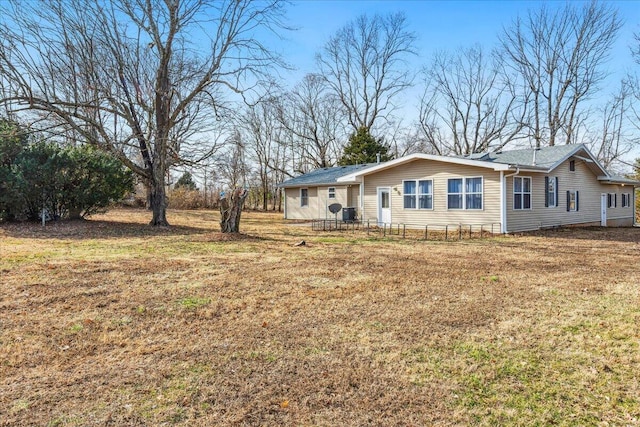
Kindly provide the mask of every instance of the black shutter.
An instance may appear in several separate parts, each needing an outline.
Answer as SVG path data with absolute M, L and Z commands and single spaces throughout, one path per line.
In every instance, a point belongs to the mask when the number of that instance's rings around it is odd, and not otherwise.
M 559 205 L 559 190 L 558 177 L 555 177 L 555 206 L 558 207 Z
M 545 207 L 549 207 L 549 177 L 545 177 L 545 185 L 544 189 L 545 193 Z
M 617 193 L 615 193 L 614 196 L 614 208 L 617 208 Z
M 566 210 L 569 211 L 570 211 L 570 191 L 567 191 L 566 194 L 566 202 L 567 202 L 566 206 Z
M 579 211 L 579 191 L 576 191 L 575 194 L 575 201 L 576 211 Z

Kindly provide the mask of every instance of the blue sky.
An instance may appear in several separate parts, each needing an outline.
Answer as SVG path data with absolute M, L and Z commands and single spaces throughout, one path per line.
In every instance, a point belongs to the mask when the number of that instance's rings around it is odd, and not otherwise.
M 537 1 L 364 1 L 309 0 L 294 2 L 288 9 L 288 24 L 297 28 L 283 45 L 285 59 L 299 69 L 289 77 L 293 80 L 307 73 L 315 71 L 314 55 L 338 29 L 361 14 L 387 13 L 401 11 L 406 13 L 410 30 L 418 35 L 418 55 L 412 62 L 417 67 L 428 63 L 434 52 L 441 50 L 454 50 L 459 47 L 466 47 L 478 43 L 487 49 L 496 46 L 498 39 L 498 34 L 518 16 L 525 16 L 529 9 L 538 10 L 544 3 L 550 8 L 562 8 L 567 4 L 563 1 L 542 2 Z M 621 17 L 625 23 L 612 54 L 611 71 L 620 75 L 626 70 L 635 66 L 629 51 L 634 32 L 640 32 L 640 1 L 615 1 L 609 3 L 618 9 Z M 574 5 L 585 2 L 573 1 Z
M 287 81 L 288 88 L 293 87 L 307 73 L 317 71 L 314 56 L 335 32 L 350 21 L 362 14 L 384 14 L 401 11 L 405 12 L 410 30 L 417 35 L 417 56 L 411 59 L 411 66 L 416 72 L 429 63 L 435 52 L 442 50 L 453 51 L 461 47 L 468 47 L 477 43 L 488 50 L 497 46 L 499 34 L 519 16 L 525 18 L 529 10 L 538 10 L 544 5 L 550 9 L 565 8 L 567 1 L 484 1 L 478 0 L 456 1 L 416 1 L 314 0 L 293 1 L 288 10 L 287 24 L 297 28 L 282 44 L 283 56 L 297 70 L 281 74 Z M 634 42 L 634 33 L 640 33 L 640 0 L 605 2 L 618 10 L 623 25 L 607 65 L 610 77 L 601 84 L 600 97 L 592 100 L 596 104 L 601 103 L 617 90 L 620 82 L 629 72 L 640 73 L 640 65 L 633 61 L 629 48 Z M 415 119 L 416 109 L 422 89 L 417 86 L 407 92 L 399 104 L 406 125 Z M 640 156 L 640 147 L 628 155 L 628 160 Z M 590 3 L 588 1 L 575 0 L 568 2 L 577 6 Z

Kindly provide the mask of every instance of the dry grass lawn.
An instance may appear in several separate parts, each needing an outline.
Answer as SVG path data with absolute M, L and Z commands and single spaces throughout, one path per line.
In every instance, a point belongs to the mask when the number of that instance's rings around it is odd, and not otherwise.
M 285 224 L 277 214 L 246 214 L 242 224 L 244 235 L 232 237 L 218 233 L 216 212 L 169 211 L 170 230 L 147 227 L 148 211 L 117 210 L 89 221 L 47 225 L 0 225 L 0 425 L 79 426 L 170 426 L 285 425 L 308 426 L 559 425 L 640 426 L 640 229 L 573 230 L 447 243 L 375 238 L 356 233 L 314 233 L 309 227 Z M 306 246 L 294 246 L 304 238 Z

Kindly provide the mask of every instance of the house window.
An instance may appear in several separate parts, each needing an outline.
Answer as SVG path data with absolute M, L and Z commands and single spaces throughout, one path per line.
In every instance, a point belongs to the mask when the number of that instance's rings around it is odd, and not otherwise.
M 482 199 L 483 194 L 482 191 L 482 178 L 478 177 L 478 178 L 465 178 L 466 204 L 466 209 L 482 209 L 483 200 Z
M 433 184 L 432 180 L 422 180 L 418 182 L 418 209 L 433 209 Z
M 575 171 L 575 160 L 570 160 L 569 165 L 569 170 L 571 171 Z
M 558 177 L 545 177 L 545 207 L 556 207 L 558 204 Z
M 307 207 L 308 205 L 308 189 L 306 188 L 302 188 L 300 191 L 300 206 L 303 207 Z
M 609 208 L 616 208 L 617 206 L 617 193 L 608 193 L 607 196 L 608 201 L 607 206 Z M 624 204 L 624 199 L 623 202 Z
M 567 191 L 567 211 L 579 211 L 579 192 L 577 191 Z
M 331 199 L 335 199 L 336 197 L 336 192 L 335 187 L 329 187 L 328 190 L 328 198 Z
M 432 188 L 433 188 L 432 180 L 412 180 L 403 182 L 404 206 L 405 209 L 433 209 L 432 199 L 433 200 Z
M 483 184 L 482 177 L 475 177 L 473 178 L 457 178 L 448 180 L 448 192 L 447 205 L 448 209 L 483 209 Z
M 416 209 L 416 181 L 404 181 L 403 185 L 404 189 L 404 209 Z
M 448 179 L 448 209 L 463 209 L 463 178 L 458 178 L 456 179 Z
M 514 177 L 513 196 L 514 194 L 514 210 L 518 210 L 531 209 L 531 188 L 532 186 L 530 177 Z
M 631 193 L 622 193 L 622 206 L 623 208 L 630 207 L 631 205 Z

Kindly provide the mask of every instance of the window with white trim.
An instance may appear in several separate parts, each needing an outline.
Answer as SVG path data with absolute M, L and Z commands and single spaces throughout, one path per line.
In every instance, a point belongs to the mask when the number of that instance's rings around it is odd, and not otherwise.
M 530 177 L 513 177 L 513 210 L 526 210 L 531 209 L 531 197 L 532 181 Z M 554 198 L 555 201 L 555 195 Z
M 308 189 L 306 188 L 301 188 L 300 191 L 300 206 L 303 207 L 307 207 L 308 205 Z
M 433 184 L 432 180 L 405 180 L 403 183 L 403 193 L 404 209 L 433 209 Z
M 328 198 L 331 199 L 335 199 L 336 197 L 336 191 L 335 187 L 328 187 Z
M 622 206 L 623 208 L 630 207 L 631 205 L 631 193 L 622 193 Z
M 456 178 L 448 179 L 448 186 L 447 209 L 458 209 L 479 210 L 483 209 L 483 177 L 473 177 L 471 178 Z
M 433 180 L 419 180 L 418 183 L 418 209 L 433 209 Z
M 447 209 L 463 209 L 463 178 L 457 178 L 455 179 L 448 179 L 448 188 Z
M 416 181 L 413 180 L 403 181 L 404 207 L 406 209 L 415 209 L 417 205 L 416 200 Z
M 608 193 L 607 196 L 608 204 L 607 202 L 607 207 L 610 208 L 616 208 L 617 206 L 617 193 Z

